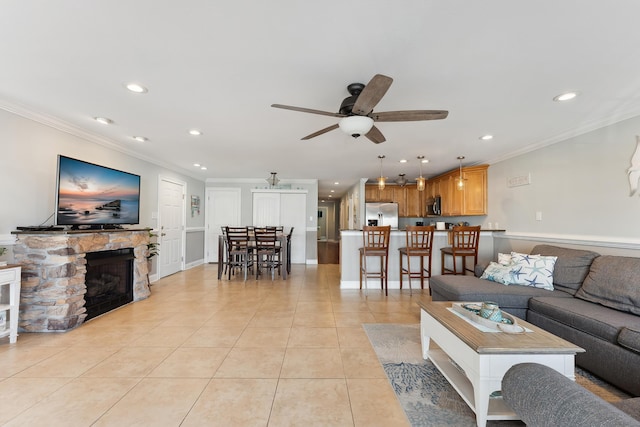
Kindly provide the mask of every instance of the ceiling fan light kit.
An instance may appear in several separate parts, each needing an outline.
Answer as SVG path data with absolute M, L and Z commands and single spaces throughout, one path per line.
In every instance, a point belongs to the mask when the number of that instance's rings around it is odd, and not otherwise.
M 374 124 L 374 120 L 372 118 L 365 116 L 359 116 L 353 115 L 341 119 L 338 124 L 340 129 L 344 132 L 350 135 L 355 138 L 368 134 Z

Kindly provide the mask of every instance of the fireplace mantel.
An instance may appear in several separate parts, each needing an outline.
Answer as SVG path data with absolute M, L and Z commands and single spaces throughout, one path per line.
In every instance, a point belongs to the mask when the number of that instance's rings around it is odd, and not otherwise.
M 147 246 L 149 242 L 149 229 L 115 229 L 110 230 L 17 231 L 12 233 L 17 236 L 14 252 L 15 260 L 22 268 L 22 276 L 19 323 L 19 330 L 25 332 L 42 332 L 65 331 L 80 326 L 84 321 L 86 314 L 84 295 L 86 291 L 85 279 L 86 267 L 85 253 L 130 248 L 134 249 L 133 296 L 135 301 L 146 299 L 150 294 L 148 278 Z

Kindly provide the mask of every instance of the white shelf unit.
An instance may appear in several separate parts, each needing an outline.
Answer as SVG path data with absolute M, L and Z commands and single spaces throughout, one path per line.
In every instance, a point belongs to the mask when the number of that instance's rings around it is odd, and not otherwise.
M 0 293 L 2 300 L 0 307 L 0 312 L 5 312 L 5 325 L 4 329 L 0 329 L 0 338 L 9 336 L 9 343 L 16 343 L 17 339 L 21 280 L 21 267 L 18 265 L 10 265 L 6 266 L 0 266 Z

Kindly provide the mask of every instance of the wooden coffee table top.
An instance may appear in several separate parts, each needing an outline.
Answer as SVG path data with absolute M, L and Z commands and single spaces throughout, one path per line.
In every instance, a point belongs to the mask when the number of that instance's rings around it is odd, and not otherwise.
M 585 351 L 584 349 L 569 342 L 523 320 L 518 319 L 518 324 L 532 331 L 520 334 L 511 334 L 503 332 L 483 332 L 458 315 L 447 309 L 452 306 L 452 302 L 445 302 L 419 301 L 418 304 L 423 310 L 440 323 L 476 352 L 482 354 L 537 354 L 552 353 L 556 354 L 563 353 L 571 354 Z

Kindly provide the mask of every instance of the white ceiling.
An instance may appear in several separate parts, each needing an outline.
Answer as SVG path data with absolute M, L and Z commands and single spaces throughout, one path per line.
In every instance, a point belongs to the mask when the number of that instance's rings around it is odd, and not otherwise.
M 201 178 L 265 178 L 274 170 L 280 179 L 319 179 L 319 197 L 326 197 L 333 186 L 338 196 L 361 177 L 376 178 L 381 167 L 377 155 L 385 155 L 383 174 L 394 180 L 401 172 L 414 179 L 418 174 L 418 154 L 430 160 L 423 173 L 429 177 L 458 166 L 457 156 L 466 155 L 465 164 L 491 162 L 620 120 L 640 114 L 640 3 L 636 0 L 546 0 L 536 1 L 328 0 L 309 2 L 294 0 L 174 1 L 132 0 L 4 0 L 0 12 L 0 107 L 47 117 L 63 126 L 69 125 L 125 151 Z M 346 86 L 353 82 L 367 83 L 376 72 L 393 77 L 395 82 L 375 110 L 449 109 L 447 120 L 377 124 L 388 140 L 377 146 L 364 137 L 354 139 L 337 129 L 306 142 L 299 138 L 338 122 L 335 118 L 271 108 L 272 102 L 335 112 L 347 94 Z M 579 91 L 581 96 L 567 103 L 552 102 L 553 97 L 568 90 Z M 133 94 L 124 89 L 125 82 L 138 81 L 150 90 L 145 94 Z M 115 123 L 106 127 L 91 119 L 96 116 L 110 117 Z M 145 144 L 131 140 L 133 134 L 150 138 Z M 202 130 L 200 138 L 186 134 L 193 127 Z M 484 133 L 496 136 L 490 141 L 478 140 Z M 204 172 L 192 166 L 195 161 L 208 167 Z

